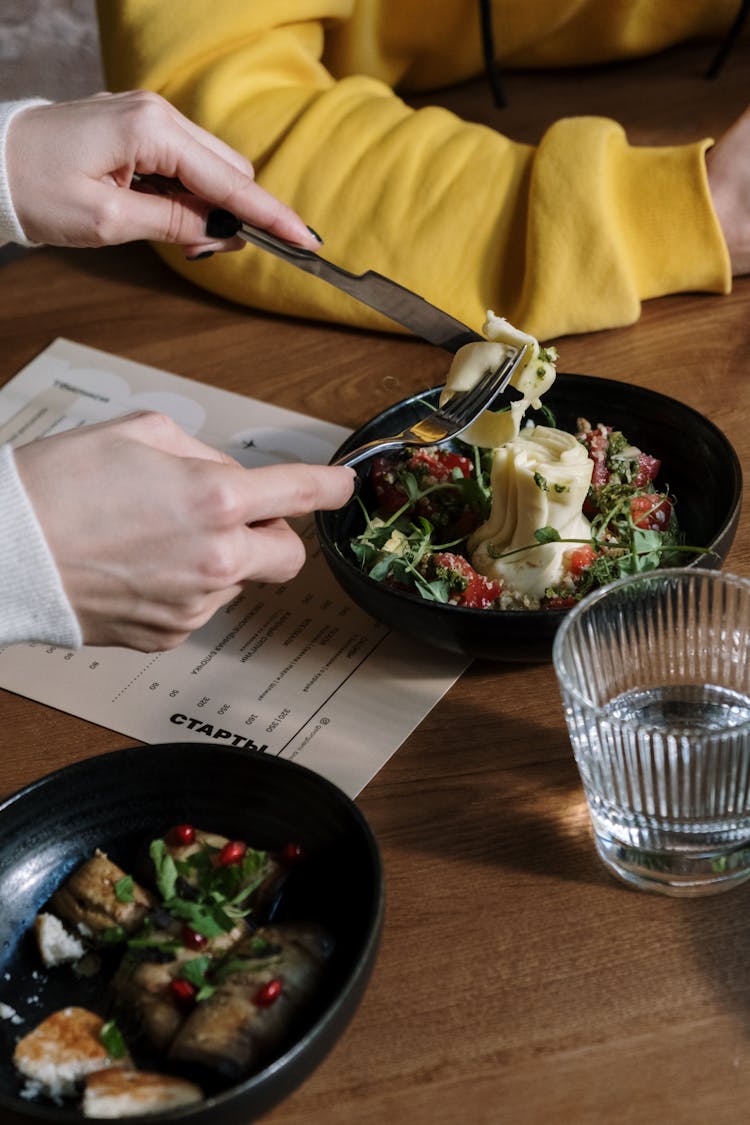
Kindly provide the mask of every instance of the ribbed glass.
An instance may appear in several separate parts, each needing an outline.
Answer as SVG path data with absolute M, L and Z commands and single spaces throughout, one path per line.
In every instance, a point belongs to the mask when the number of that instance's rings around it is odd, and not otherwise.
M 750 581 L 720 572 L 688 568 L 656 571 L 624 579 L 585 598 L 567 617 L 556 636 L 553 657 L 573 748 L 588 801 L 598 850 L 613 872 L 635 885 L 676 894 L 701 894 L 725 888 L 750 875 Z

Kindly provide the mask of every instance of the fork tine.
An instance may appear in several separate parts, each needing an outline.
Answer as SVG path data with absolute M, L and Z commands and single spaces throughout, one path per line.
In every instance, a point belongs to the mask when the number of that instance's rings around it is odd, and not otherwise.
M 410 444 L 420 446 L 437 444 L 461 433 L 484 411 L 505 388 L 524 357 L 528 354 L 530 345 L 524 345 L 507 356 L 497 369 L 485 372 L 472 389 L 456 394 L 442 407 L 411 425 L 399 434 L 372 440 L 344 454 L 332 463 L 336 465 L 355 465 L 373 455 Z
M 487 407 L 506 386 L 522 350 L 517 348 L 514 353 L 506 357 L 498 368 L 486 371 L 473 387 L 467 391 L 453 396 L 439 411 L 440 415 L 462 425 L 472 420 Z

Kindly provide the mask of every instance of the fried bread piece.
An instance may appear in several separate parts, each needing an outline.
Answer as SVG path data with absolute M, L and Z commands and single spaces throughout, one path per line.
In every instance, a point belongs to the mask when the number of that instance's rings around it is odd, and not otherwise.
M 203 1094 L 200 1088 L 191 1082 L 177 1077 L 119 1067 L 111 1070 L 97 1072 L 88 1077 L 82 1103 L 84 1117 L 112 1119 L 161 1113 L 194 1104 L 203 1100 Z
M 28 1096 L 43 1094 L 56 1101 L 75 1094 L 77 1085 L 90 1073 L 114 1066 L 129 1063 L 129 1057 L 113 1060 L 102 1039 L 103 1019 L 91 1011 L 78 1007 L 67 1007 L 50 1015 L 18 1042 L 12 1057 L 16 1068 L 27 1081 Z
M 35 936 L 43 964 L 47 967 L 51 967 L 76 961 L 83 957 L 86 951 L 81 939 L 70 931 L 57 916 L 48 912 L 42 912 L 37 915 L 34 925 Z

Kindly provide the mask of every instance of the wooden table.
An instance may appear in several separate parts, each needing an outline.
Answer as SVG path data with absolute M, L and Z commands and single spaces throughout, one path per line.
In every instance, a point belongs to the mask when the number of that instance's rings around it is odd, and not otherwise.
M 677 901 L 631 892 L 610 879 L 595 857 L 551 667 L 474 664 L 358 799 L 381 844 L 387 882 L 387 915 L 380 958 L 363 1004 L 342 1041 L 308 1082 L 266 1118 L 275 1125 L 485 1125 L 537 1123 L 706 1122 L 744 1122 L 750 1097 L 750 885 L 705 901 Z M 447 358 L 421 342 L 257 315 L 206 295 L 171 275 L 146 246 L 94 252 L 36 251 L 3 267 L 1 379 L 8 379 L 57 335 L 350 426 L 404 395 L 443 379 Z M 558 341 L 562 369 L 618 378 L 669 393 L 704 412 L 730 435 L 744 464 L 750 459 L 749 278 L 725 298 L 687 295 L 650 302 L 634 327 Z M 573 74 L 508 76 L 509 109 L 494 111 L 481 82 L 452 93 L 451 105 L 528 140 L 561 111 L 615 113 L 638 141 L 720 134 L 747 102 L 750 52 L 746 43 L 731 56 L 724 76 L 712 84 L 700 77 L 712 48 L 698 45 L 645 62 Z M 0 793 L 6 794 L 53 768 L 128 744 L 122 736 L 27 700 L 2 693 Z M 744 517 L 727 567 L 750 576 L 750 526 Z

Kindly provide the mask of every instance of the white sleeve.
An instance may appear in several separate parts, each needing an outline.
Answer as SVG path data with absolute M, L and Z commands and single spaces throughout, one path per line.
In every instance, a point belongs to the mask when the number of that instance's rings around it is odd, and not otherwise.
M 70 648 L 80 648 L 83 642 L 79 623 L 63 587 L 61 578 L 41 527 L 17 471 L 12 446 L 0 444 L 0 645 L 29 641 L 39 641 Z
M 0 102 L 0 246 L 13 242 L 25 247 L 40 245 L 30 241 L 26 236 L 18 220 L 13 203 L 7 174 L 6 155 L 6 143 L 10 125 L 16 114 L 25 109 L 35 105 L 50 104 L 46 99 L 33 98 L 18 101 Z

